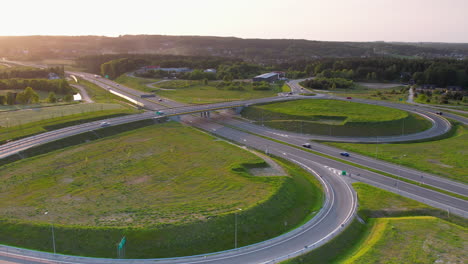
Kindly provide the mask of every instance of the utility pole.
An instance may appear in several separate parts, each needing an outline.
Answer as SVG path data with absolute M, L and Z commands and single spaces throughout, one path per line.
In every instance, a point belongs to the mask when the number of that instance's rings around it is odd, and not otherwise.
M 52 234 L 53 250 L 54 254 L 56 254 L 55 236 L 54 231 L 54 227 L 52 221 L 51 222 L 51 230 Z M 48 211 L 47 211 L 43 214 L 48 215 Z
M 238 212 L 237 210 L 235 213 L 235 248 L 237 248 L 237 215 L 239 210 L 240 211 L 243 209 L 238 208 Z

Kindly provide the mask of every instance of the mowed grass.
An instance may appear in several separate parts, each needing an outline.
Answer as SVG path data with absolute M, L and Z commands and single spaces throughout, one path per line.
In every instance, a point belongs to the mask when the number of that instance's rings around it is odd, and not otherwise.
M 367 224 L 363 224 L 356 220 L 345 230 L 330 242 L 321 247 L 302 256 L 283 262 L 288 264 L 319 263 L 454 263 L 462 263 L 468 257 L 465 249 L 468 236 L 467 229 L 468 223 L 465 218 L 453 216 L 448 217 L 446 212 L 429 206 L 405 197 L 362 183 L 352 183 L 359 197 L 359 216 L 365 220 Z
M 455 127 L 455 131 L 451 137 L 433 141 L 417 143 L 393 144 L 362 144 L 340 143 L 327 143 L 327 144 L 350 151 L 377 158 L 383 160 L 435 174 L 465 183 L 468 183 L 467 173 L 468 169 L 468 133 L 467 126 L 458 123 Z
M 131 77 L 125 74 L 120 76 L 115 80 L 115 81 L 126 86 L 145 92 L 151 92 L 158 89 L 149 87 L 147 85 L 161 80 L 162 79 L 143 78 L 135 77 Z
M 359 89 L 346 90 L 344 89 L 338 90 L 334 90 L 330 91 L 330 95 L 331 94 L 342 97 L 348 97 L 366 99 L 373 100 L 388 101 L 392 102 L 405 103 L 408 98 L 408 92 L 400 90 L 406 87 L 402 86 L 398 86 L 391 88 L 379 88 L 375 89 L 363 87 Z
M 244 163 L 262 163 L 256 156 L 222 142 L 214 143 L 212 138 L 188 128 L 175 124 L 166 124 L 155 127 L 145 128 L 116 137 L 19 162 L 0 168 L 2 181 L 0 205 L 1 215 L 18 219 L 40 221 L 45 219 L 41 209 L 60 213 L 51 216 L 51 220 L 58 224 L 138 226 L 160 223 L 181 222 L 231 211 L 237 207 L 246 208 L 270 195 L 274 188 L 265 182 L 251 180 L 233 173 L 231 169 Z
M 279 129 L 301 133 L 340 136 L 383 136 L 407 134 L 423 131 L 431 126 L 430 122 L 420 117 L 401 110 L 385 107 L 366 104 L 355 103 L 349 101 L 313 99 L 314 100 L 299 100 L 261 105 L 251 106 L 243 110 L 242 115 L 247 118 L 268 126 Z
M 271 238 L 293 228 L 320 209 L 322 202 L 321 186 L 316 179 L 297 166 L 278 161 L 286 170 L 290 176 L 257 177 L 249 175 L 248 168 L 265 166 L 263 160 L 248 152 L 188 127 L 183 127 L 177 123 L 167 123 L 162 125 L 151 126 L 98 141 L 31 158 L 0 167 L 0 177 L 3 183 L 0 187 L 0 243 L 51 251 L 51 243 L 47 235 L 50 231 L 49 221 L 54 223 L 58 252 L 72 254 L 106 257 L 115 257 L 115 244 L 124 234 L 128 239 L 127 257 L 138 258 L 165 257 L 197 254 L 228 249 L 234 247 L 234 212 L 238 214 L 238 245 L 242 246 Z
M 243 100 L 252 99 L 275 96 L 277 93 L 282 91 L 281 87 L 277 85 L 273 85 L 272 89 L 268 90 L 253 90 L 251 86 L 245 86 L 243 90 L 231 90 L 227 87 L 217 87 L 218 81 L 211 81 L 204 85 L 202 81 L 174 80 L 155 84 L 154 87 L 163 88 L 161 89 L 147 87 L 146 84 L 154 82 L 155 81 L 146 81 L 145 79 L 122 76 L 116 80 L 119 82 L 133 88 L 147 92 L 155 91 L 157 95 L 171 99 L 182 103 L 195 104 L 214 103 L 228 101 Z
M 20 138 L 72 125 L 113 117 L 139 112 L 135 109 L 121 100 L 123 99 L 113 95 L 91 83 L 80 80 L 80 84 L 85 87 L 89 95 L 96 103 L 86 104 L 71 104 L 44 106 L 45 105 L 29 106 L 21 106 L 24 107 L 33 107 L 16 111 L 4 111 L 0 112 L 0 143 L 4 143 L 7 140 Z M 18 106 L 3 106 L 3 108 L 9 107 L 11 110 Z
M 124 107 L 117 104 L 113 104 L 97 103 L 95 104 L 76 104 L 60 106 L 56 106 L 37 108 L 14 111 L 0 112 L 0 127 L 9 127 L 23 125 L 28 123 L 72 115 L 83 114 L 85 113 L 102 111 L 124 109 Z

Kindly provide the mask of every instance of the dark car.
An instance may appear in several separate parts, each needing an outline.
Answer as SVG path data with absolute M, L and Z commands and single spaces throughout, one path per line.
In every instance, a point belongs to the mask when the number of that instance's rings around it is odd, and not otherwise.
M 352 99 L 352 97 L 346 97 L 346 99 Z
M 437 115 L 442 115 L 444 113 L 440 112 L 436 112 Z
M 351 155 L 349 153 L 345 152 L 341 152 L 340 155 L 343 156 L 348 157 Z
M 305 143 L 301 145 L 306 148 L 311 148 L 311 144 L 309 143 Z

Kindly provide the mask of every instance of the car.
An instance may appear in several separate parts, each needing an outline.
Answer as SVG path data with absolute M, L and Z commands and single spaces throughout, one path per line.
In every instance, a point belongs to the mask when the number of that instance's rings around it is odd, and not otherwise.
M 443 113 L 441 112 L 436 112 L 437 115 L 443 115 Z
M 346 97 L 346 99 L 352 99 L 352 97 Z
M 305 143 L 301 145 L 306 148 L 311 148 L 311 144 L 309 143 Z
M 121 85 L 117 84 L 115 85 L 119 86 Z
M 110 126 L 110 123 L 108 122 L 101 122 L 100 126 L 102 127 L 106 127 Z
M 291 92 L 287 93 L 290 95 L 293 95 L 293 93 Z
M 345 152 L 341 152 L 340 155 L 343 156 L 348 157 L 351 155 L 349 153 Z
M 158 101 L 162 102 L 163 101 L 160 97 L 158 100 Z

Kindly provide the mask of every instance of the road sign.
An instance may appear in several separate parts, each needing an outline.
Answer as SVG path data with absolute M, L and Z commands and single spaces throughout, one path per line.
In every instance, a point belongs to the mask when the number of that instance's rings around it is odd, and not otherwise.
M 106 77 L 108 80 L 109 76 L 110 75 L 105 75 L 105 79 Z
M 126 237 L 123 237 L 117 247 L 117 252 L 118 258 L 124 258 L 125 254 L 125 247 L 126 241 Z
M 346 171 L 342 171 L 341 175 L 347 175 L 347 172 Z

